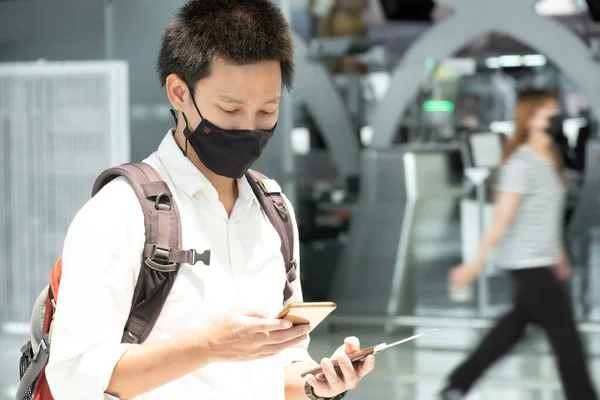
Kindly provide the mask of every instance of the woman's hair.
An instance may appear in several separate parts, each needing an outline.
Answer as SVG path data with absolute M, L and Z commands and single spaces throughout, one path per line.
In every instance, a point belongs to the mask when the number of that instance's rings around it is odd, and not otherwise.
M 529 131 L 528 126 L 529 122 L 534 116 L 538 110 L 544 106 L 550 101 L 557 101 L 556 97 L 553 93 L 544 91 L 529 91 L 520 94 L 516 107 L 514 121 L 514 133 L 505 146 L 503 158 L 503 162 L 506 162 L 515 151 L 522 145 L 526 143 L 529 138 Z M 552 155 L 557 172 L 562 176 L 563 174 L 563 161 L 560 152 L 556 146 L 552 147 Z

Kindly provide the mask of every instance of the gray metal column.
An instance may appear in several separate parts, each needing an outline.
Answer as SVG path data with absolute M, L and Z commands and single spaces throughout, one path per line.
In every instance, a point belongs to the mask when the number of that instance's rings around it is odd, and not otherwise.
M 105 59 L 109 60 L 114 58 L 114 47 L 115 25 L 114 11 L 115 7 L 114 2 L 116 0 L 105 0 L 104 15 L 104 39 Z
M 426 277 L 440 276 L 439 271 L 447 271 L 450 266 L 460 263 L 460 224 L 459 203 L 465 191 L 462 182 L 463 168 L 456 161 L 460 159 L 460 148 L 456 145 L 439 144 L 434 146 L 405 145 L 389 149 L 369 148 L 363 152 L 363 163 L 361 174 L 363 184 L 359 203 L 353 214 L 350 236 L 334 284 L 332 298 L 339 306 L 335 316 L 341 317 L 354 316 L 359 320 L 364 316 L 385 316 L 391 319 L 399 315 L 415 316 L 417 283 L 429 294 L 423 305 L 434 299 L 437 304 L 446 298 L 447 288 L 446 280 L 433 282 Z
M 313 118 L 316 125 L 321 132 L 340 176 L 345 177 L 358 175 L 360 160 L 360 148 L 350 116 L 325 66 L 318 61 L 309 59 L 309 53 L 306 43 L 296 34 L 295 38 L 297 71 L 296 76 L 296 90 L 302 93 L 310 114 Z
M 395 274 L 399 243 L 408 202 L 406 190 L 404 154 L 410 149 L 406 146 L 394 149 L 367 149 L 362 153 L 361 178 L 361 195 L 353 213 L 348 242 L 342 255 L 333 283 L 331 298 L 339 304 L 335 315 L 347 314 L 358 315 L 387 315 L 392 290 L 392 281 Z

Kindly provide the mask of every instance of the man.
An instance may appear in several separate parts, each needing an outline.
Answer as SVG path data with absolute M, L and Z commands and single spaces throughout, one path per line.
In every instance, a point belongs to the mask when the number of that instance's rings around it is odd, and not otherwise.
M 46 373 L 54 397 L 58 400 L 97 399 L 276 399 L 339 398 L 375 366 L 373 357 L 354 367 L 346 354 L 360 349 L 358 339 L 349 337 L 333 356 L 341 364 L 342 376 L 337 375 L 329 358 L 322 361 L 325 376 L 301 378 L 300 374 L 316 365 L 309 355 L 307 330 L 273 318 L 282 307 L 285 273 L 279 237 L 261 209 L 244 174 L 260 154 L 276 126 L 282 86 L 290 89 L 294 70 L 293 47 L 290 29 L 277 7 L 267 0 L 191 0 L 183 7 L 164 33 L 157 65 L 160 79 L 178 116 L 176 129 L 169 131 L 156 152 L 146 160 L 168 184 L 180 209 L 184 248 L 212 249 L 210 266 L 183 264 L 161 314 L 147 340 L 142 344 L 120 344 L 140 266 L 140 258 L 144 244 L 144 221 L 140 205 L 130 185 L 124 179 L 111 182 L 83 207 L 73 221 L 64 244 L 61 288 L 53 326 L 52 351 Z M 296 279 L 293 301 L 303 301 L 300 285 Z

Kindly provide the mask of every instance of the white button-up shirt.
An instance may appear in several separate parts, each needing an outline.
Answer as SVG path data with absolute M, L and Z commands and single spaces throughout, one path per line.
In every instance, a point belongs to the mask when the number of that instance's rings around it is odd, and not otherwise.
M 106 186 L 80 210 L 69 228 L 63 251 L 63 269 L 51 341 L 51 356 L 46 371 L 51 390 L 56 400 L 93 400 L 112 399 L 105 392 L 116 364 L 131 345 L 120 343 L 123 331 L 130 309 L 134 289 L 140 268 L 141 255 L 145 240 L 144 220 L 140 205 L 131 187 L 122 177 Z M 211 250 L 211 264 L 182 265 L 165 305 L 147 341 L 154 342 L 209 325 L 213 319 L 236 307 L 256 307 L 275 316 L 282 308 L 285 271 L 279 236 L 263 211 L 246 178 L 238 179 L 239 196 L 229 218 L 218 198 L 217 192 L 203 174 L 184 156 L 169 131 L 156 152 L 145 161 L 157 170 L 170 188 L 181 213 L 183 249 Z M 314 362 L 307 353 L 307 341 L 270 358 L 246 362 L 213 363 L 165 386 L 140 396 L 135 400 L 182 399 L 222 400 L 227 399 L 284 399 L 284 368 L 295 361 Z M 299 262 L 297 226 L 292 207 L 289 203 L 295 229 L 295 257 Z M 302 302 L 300 280 L 296 279 L 293 301 Z

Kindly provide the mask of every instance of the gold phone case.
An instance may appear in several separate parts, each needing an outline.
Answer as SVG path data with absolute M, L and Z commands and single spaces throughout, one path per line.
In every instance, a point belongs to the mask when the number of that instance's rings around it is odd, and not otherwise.
M 337 305 L 332 302 L 314 302 L 312 303 L 293 303 L 289 304 L 278 314 L 276 318 L 289 320 L 291 322 L 295 325 L 309 324 L 312 330 L 317 326 L 332 312 L 336 309 Z

